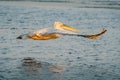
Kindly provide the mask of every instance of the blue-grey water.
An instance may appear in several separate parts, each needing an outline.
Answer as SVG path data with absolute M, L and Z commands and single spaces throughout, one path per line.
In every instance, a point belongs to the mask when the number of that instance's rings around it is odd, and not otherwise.
M 92 2 L 86 2 L 85 5 L 76 3 L 58 2 L 30 2 L 0 2 L 0 80 L 120 80 L 120 7 L 119 0 L 104 0 L 99 0 L 102 3 Z M 96 40 L 93 40 L 80 37 L 72 36 L 62 36 L 61 38 L 57 39 L 43 41 L 25 40 L 17 40 L 16 37 L 21 34 L 30 33 L 28 32 L 33 32 L 38 29 L 46 27 L 52 27 L 55 21 L 60 21 L 64 23 L 74 27 L 80 30 L 80 34 L 95 34 L 99 32 L 104 28 L 108 30 L 102 37 Z M 35 59 L 34 63 L 27 63 L 23 61 L 25 57 L 30 57 Z M 36 62 L 42 62 L 41 66 Z M 109 6 L 108 3 L 113 3 Z M 103 1 L 107 4 L 103 4 Z

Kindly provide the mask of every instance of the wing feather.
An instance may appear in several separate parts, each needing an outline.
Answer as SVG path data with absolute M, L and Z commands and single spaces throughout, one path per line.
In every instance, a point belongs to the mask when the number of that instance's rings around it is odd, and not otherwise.
M 77 36 L 78 36 L 91 39 L 96 39 L 102 36 L 107 30 L 105 29 L 103 29 L 100 33 L 92 35 L 85 35 L 75 34 L 71 34 L 62 33 L 60 34 L 64 35 Z

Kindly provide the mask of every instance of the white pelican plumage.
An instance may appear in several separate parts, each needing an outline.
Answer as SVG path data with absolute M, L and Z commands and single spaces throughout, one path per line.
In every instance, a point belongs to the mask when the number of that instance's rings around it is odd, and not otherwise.
M 54 25 L 54 27 L 48 28 L 44 28 L 36 31 L 32 34 L 26 34 L 18 36 L 17 39 L 23 39 L 24 37 L 29 39 L 38 40 L 46 40 L 59 38 L 61 35 L 66 35 L 75 36 L 79 36 L 91 39 L 96 39 L 105 33 L 107 30 L 103 29 L 102 32 L 98 33 L 100 34 L 90 35 L 81 35 L 76 32 L 78 32 L 80 31 L 72 27 L 67 25 L 60 22 L 55 22 Z

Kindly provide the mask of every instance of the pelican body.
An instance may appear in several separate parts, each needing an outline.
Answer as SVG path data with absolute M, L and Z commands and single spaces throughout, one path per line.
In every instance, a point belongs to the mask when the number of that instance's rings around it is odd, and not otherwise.
M 103 29 L 102 32 L 94 35 L 81 35 L 77 33 L 80 31 L 72 27 L 67 25 L 60 22 L 55 22 L 54 25 L 54 27 L 46 28 L 41 29 L 36 31 L 32 34 L 26 34 L 18 36 L 17 39 L 23 39 L 24 38 L 36 40 L 46 40 L 59 38 L 61 35 L 66 35 L 75 36 L 79 36 L 91 39 L 96 39 L 105 33 L 107 30 Z

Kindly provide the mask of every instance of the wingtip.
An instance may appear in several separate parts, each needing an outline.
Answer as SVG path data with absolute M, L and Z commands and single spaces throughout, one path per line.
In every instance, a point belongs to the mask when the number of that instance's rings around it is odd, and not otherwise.
M 107 33 L 107 29 L 103 28 L 101 34 L 105 33 L 106 31 Z
M 15 38 L 17 39 L 22 39 L 22 35 L 21 35 L 17 37 Z

